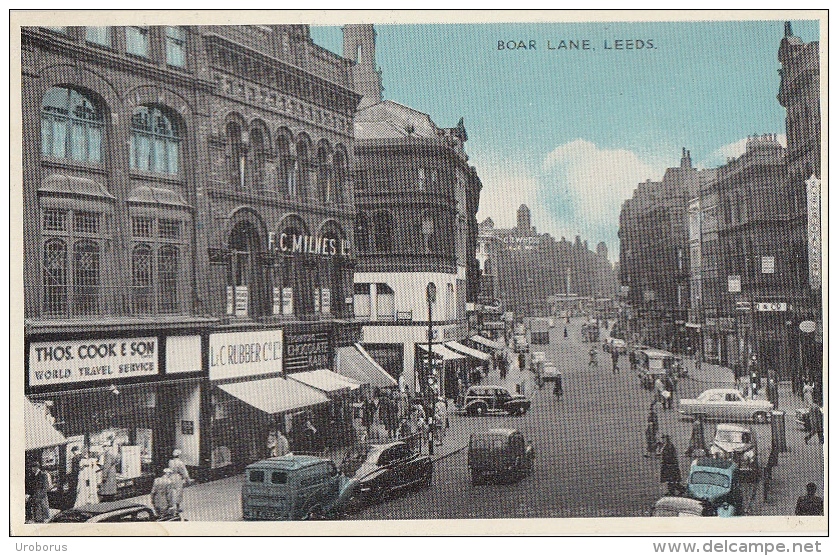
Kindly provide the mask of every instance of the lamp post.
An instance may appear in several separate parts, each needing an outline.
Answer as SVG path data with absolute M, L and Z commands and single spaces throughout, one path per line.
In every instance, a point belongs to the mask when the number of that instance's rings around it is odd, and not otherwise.
M 433 336 L 432 319 L 432 305 L 436 299 L 436 287 L 434 282 L 428 282 L 426 289 L 426 295 L 428 307 L 428 325 L 427 368 L 426 383 L 423 387 L 423 391 L 426 387 L 429 394 L 429 401 L 432 401 L 432 391 L 431 380 L 435 375 L 433 368 L 432 351 L 432 340 Z M 433 428 L 429 426 L 429 455 L 433 455 L 434 449 Z M 430 419 L 433 419 L 433 410 L 431 408 Z M 432 402 L 429 407 L 433 408 Z

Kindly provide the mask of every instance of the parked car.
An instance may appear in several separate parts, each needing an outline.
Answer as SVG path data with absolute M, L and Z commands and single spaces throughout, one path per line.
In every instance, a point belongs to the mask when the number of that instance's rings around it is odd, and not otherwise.
M 738 421 L 752 421 L 756 423 L 765 423 L 774 407 L 772 403 L 767 400 L 758 398 L 754 399 L 745 398 L 737 389 L 711 389 L 703 391 L 696 399 L 680 399 L 679 404 L 679 410 L 682 415 L 688 416 L 698 414 L 703 414 L 710 419 L 718 419 Z
M 695 517 L 717 516 L 715 509 L 710 501 L 682 496 L 664 496 L 653 505 L 650 512 L 650 517 L 678 517 L 682 516 Z
M 333 460 L 307 455 L 285 454 L 287 455 L 265 459 L 247 466 L 242 487 L 242 516 L 244 520 L 299 520 L 308 519 L 311 514 L 326 515 L 335 510 L 348 481 L 339 472 Z
M 485 431 L 473 433 L 470 437 L 468 448 L 468 464 L 473 485 L 481 484 L 490 478 L 510 480 L 521 479 L 532 471 L 534 457 L 534 450 L 531 442 L 525 441 L 523 434 L 515 429 L 498 428 Z
M 126 500 L 87 504 L 62 511 L 51 518 L 50 523 L 108 522 L 115 523 L 156 522 L 184 521 L 180 514 L 172 514 L 158 515 L 155 510 L 145 504 Z
M 379 501 L 392 493 L 412 487 L 429 487 L 432 481 L 433 467 L 431 457 L 414 452 L 403 440 L 382 444 L 363 444 L 356 446 L 348 452 L 341 465 L 341 472 L 350 479 L 345 488 L 346 494 L 342 497 L 350 511 L 362 505 Z
M 645 349 L 636 351 L 636 358 L 639 372 L 638 375 L 642 387 L 648 389 L 652 389 L 656 380 L 665 376 L 669 373 L 675 373 L 674 369 L 675 355 L 667 351 L 655 349 Z
M 492 385 L 476 385 L 469 388 L 466 393 L 463 403 L 463 410 L 469 415 L 481 416 L 488 414 L 498 414 L 523 415 L 530 407 L 531 401 L 522 395 L 510 393 L 506 388 Z
M 754 430 L 750 427 L 727 423 L 721 423 L 716 426 L 716 431 L 710 451 L 710 456 L 730 459 L 737 464 L 740 472 L 749 474 L 754 479 L 758 478 L 760 471 L 758 460 L 757 438 Z
M 558 368 L 553 362 L 549 361 L 545 361 L 544 366 L 543 376 L 542 377 L 544 382 L 556 381 L 561 374 Z
M 687 491 L 690 496 L 707 501 L 715 508 L 717 515 L 724 517 L 743 515 L 743 495 L 738 476 L 738 468 L 735 462 L 719 458 L 705 457 L 694 460 L 690 469 L 687 485 Z
M 603 351 L 610 353 L 615 350 L 620 354 L 624 354 L 627 353 L 627 344 L 625 340 L 620 338 L 612 338 L 610 337 L 605 339 L 602 347 Z

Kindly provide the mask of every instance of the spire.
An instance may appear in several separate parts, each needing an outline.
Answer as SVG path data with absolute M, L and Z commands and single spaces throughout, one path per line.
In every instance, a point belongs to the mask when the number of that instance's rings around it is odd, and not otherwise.
M 784 25 L 784 36 L 787 37 L 793 36 L 792 27 L 791 28 L 791 23 L 790 21 L 786 21 Z

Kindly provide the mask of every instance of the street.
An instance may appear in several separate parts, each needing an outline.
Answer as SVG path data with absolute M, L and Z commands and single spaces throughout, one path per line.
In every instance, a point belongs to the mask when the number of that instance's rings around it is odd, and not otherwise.
M 610 354 L 602 352 L 601 341 L 594 344 L 581 342 L 582 318 L 575 318 L 568 324 L 559 320 L 550 332 L 550 346 L 532 346 L 535 351 L 544 351 L 563 373 L 564 398 L 556 401 L 550 384 L 532 394 L 533 407 L 525 416 L 463 417 L 456 421 L 463 429 L 454 433 L 467 439 L 468 433 L 493 427 L 517 427 L 536 448 L 535 472 L 516 484 L 492 484 L 474 487 L 470 483 L 465 449 L 437 463 L 432 489 L 412 492 L 370 507 L 355 516 L 359 519 L 404 519 L 566 517 L 636 517 L 646 515 L 663 490 L 659 481 L 660 459 L 644 457 L 644 430 L 651 393 L 640 387 L 638 378 L 629 371 L 628 358 L 621 355 L 618 374 L 612 374 Z M 671 434 L 680 458 L 682 474 L 686 480 L 689 463 L 683 454 L 690 434 L 691 422 L 677 418 L 677 410 L 659 411 L 660 432 Z M 678 395 L 692 396 L 714 384 L 682 379 Z M 593 344 L 597 348 L 599 366 L 588 369 L 588 351 Z M 523 377 L 514 369 L 506 379 L 512 385 Z M 752 500 L 755 485 L 745 484 L 745 499 Z M 761 438 L 770 432 L 766 430 L 757 433 Z M 712 425 L 705 432 L 712 439 Z M 568 328 L 568 338 L 564 338 L 564 326 Z

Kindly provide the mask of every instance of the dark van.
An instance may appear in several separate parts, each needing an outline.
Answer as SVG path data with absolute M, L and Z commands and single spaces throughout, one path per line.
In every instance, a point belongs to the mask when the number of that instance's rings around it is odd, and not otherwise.
M 251 464 L 246 468 L 242 492 L 242 516 L 244 520 L 303 520 L 311 514 L 326 514 L 332 510 L 336 504 L 346 480 L 338 471 L 337 467 L 332 460 L 312 456 L 288 454 L 284 456 L 270 458 Z
M 468 452 L 468 464 L 473 485 L 480 485 L 488 478 L 500 478 L 510 480 L 520 479 L 532 470 L 534 455 L 534 451 L 531 443 L 526 442 L 522 433 L 514 429 L 502 429 L 498 428 L 472 434 L 469 441 Z

